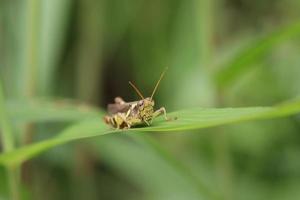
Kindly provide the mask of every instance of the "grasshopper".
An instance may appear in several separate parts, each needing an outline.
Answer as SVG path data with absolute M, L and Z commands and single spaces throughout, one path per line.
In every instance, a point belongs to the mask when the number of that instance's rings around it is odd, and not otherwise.
M 153 97 L 167 69 L 167 67 L 161 75 L 159 79 L 156 84 L 150 97 L 145 98 L 135 85 L 129 81 L 129 83 L 141 98 L 141 100 L 130 102 L 125 102 L 121 97 L 117 97 L 114 99 L 115 103 L 113 104 L 108 104 L 108 111 L 109 115 L 105 116 L 104 118 L 104 122 L 118 129 L 128 129 L 134 126 L 141 124 L 146 124 L 150 126 L 154 118 L 155 118 L 163 114 L 165 119 L 168 120 L 166 112 L 166 108 L 162 107 L 154 112 L 154 107 L 155 103 Z

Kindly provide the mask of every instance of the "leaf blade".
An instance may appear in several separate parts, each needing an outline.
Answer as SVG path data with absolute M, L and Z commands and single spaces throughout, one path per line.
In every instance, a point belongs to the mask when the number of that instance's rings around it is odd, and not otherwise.
M 290 39 L 296 36 L 300 36 L 300 22 L 298 21 L 285 27 L 281 27 L 281 28 L 264 36 L 254 40 L 250 44 L 240 51 L 226 62 L 219 71 L 216 72 L 216 81 L 219 87 L 223 88 L 229 86 L 233 82 L 244 72 L 254 63 L 273 49 L 273 47 Z
M 169 116 L 175 116 L 179 119 L 170 122 L 165 120 L 161 117 L 156 120 L 151 127 L 133 128 L 125 131 L 130 132 L 139 131 L 150 132 L 168 132 L 175 131 L 192 130 L 217 126 L 247 121 L 283 117 L 295 114 L 300 112 L 300 98 L 296 98 L 288 102 L 272 107 L 259 107 L 237 108 L 193 108 L 181 111 L 170 113 Z M 105 134 L 123 132 L 123 130 L 117 130 L 110 128 L 104 123 L 100 117 L 96 117 L 91 120 L 85 120 L 66 129 L 56 136 L 51 139 L 44 141 L 35 143 L 15 150 L 11 152 L 0 154 L 0 164 L 5 165 L 17 165 L 45 151 L 58 145 L 61 145 L 76 140 L 104 135 Z

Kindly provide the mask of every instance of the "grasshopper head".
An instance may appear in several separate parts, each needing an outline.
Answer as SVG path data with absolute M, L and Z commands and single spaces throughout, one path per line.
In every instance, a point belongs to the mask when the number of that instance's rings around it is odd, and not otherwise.
M 147 123 L 151 122 L 153 116 L 154 110 L 154 104 L 155 104 L 153 99 L 149 98 L 144 98 L 146 99 L 140 100 L 138 104 L 140 117 L 144 120 L 142 121 L 149 122 Z

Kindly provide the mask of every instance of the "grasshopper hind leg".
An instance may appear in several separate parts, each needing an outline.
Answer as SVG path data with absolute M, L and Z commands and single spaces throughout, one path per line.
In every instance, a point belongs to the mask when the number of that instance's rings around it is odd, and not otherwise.
M 104 119 L 105 123 L 106 123 L 117 129 L 127 129 L 131 127 L 129 123 L 127 123 L 126 118 L 126 116 L 122 113 L 118 113 L 112 116 L 105 116 Z
M 126 117 L 124 113 L 117 113 L 114 117 L 114 119 L 116 123 L 117 126 L 115 127 L 118 129 L 130 128 L 130 124 L 127 122 Z

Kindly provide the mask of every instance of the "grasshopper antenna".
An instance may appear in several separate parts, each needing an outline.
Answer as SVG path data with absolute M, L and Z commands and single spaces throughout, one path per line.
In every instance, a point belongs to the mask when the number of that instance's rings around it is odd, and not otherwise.
M 164 71 L 162 73 L 159 79 L 156 84 L 154 89 L 150 98 L 152 100 L 153 97 L 160 83 L 160 82 L 164 76 L 164 75 L 168 69 L 168 67 L 166 67 Z
M 135 85 L 130 81 L 129 82 L 129 83 L 137 93 L 143 100 L 144 98 L 144 97 Z

